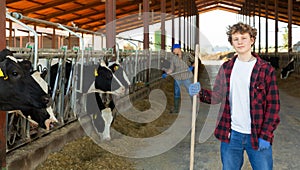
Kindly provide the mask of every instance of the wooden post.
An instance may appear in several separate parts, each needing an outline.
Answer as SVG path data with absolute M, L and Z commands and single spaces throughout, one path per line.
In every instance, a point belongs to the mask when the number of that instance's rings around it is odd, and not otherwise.
M 149 45 L 149 1 L 147 0 L 143 0 L 143 27 L 144 29 L 143 30 L 144 32 L 143 49 L 149 51 L 150 46 Z
M 6 169 L 6 112 L 4 111 L 0 111 L 0 160 L 1 168 L 2 170 Z M 1 21 L 0 28 L 0 33 L 1 31 L 0 38 L 0 50 L 4 49 L 6 46 L 6 1 L 0 1 L 0 23 Z
M 193 170 L 194 164 L 194 155 L 195 137 L 195 132 L 196 120 L 197 102 L 197 95 L 194 95 L 193 98 L 192 113 L 191 136 L 190 159 L 190 170 Z M 198 82 L 198 59 L 200 59 L 200 48 L 198 44 L 196 44 L 195 53 L 195 58 L 194 75 L 194 83 Z
M 171 47 L 174 43 L 175 45 L 175 27 L 174 29 L 175 25 L 175 22 L 174 24 L 175 21 L 174 22 L 175 15 L 175 0 L 171 0 L 171 5 L 172 13 L 171 17 L 172 19 L 171 18 L 172 22 L 172 40 Z
M 278 54 L 278 0 L 274 0 L 275 10 L 275 55 L 277 58 Z
M 289 56 L 292 51 L 292 24 L 293 8 L 293 0 L 288 0 L 288 50 Z
M 116 20 L 115 22 L 116 14 L 116 0 L 112 0 L 108 1 L 105 1 L 105 17 L 106 25 L 105 23 L 106 37 L 107 37 L 106 42 L 106 48 L 114 48 L 115 51 L 116 49 L 115 50 L 116 38 Z
M 166 0 L 161 0 L 161 50 L 164 50 L 165 52 L 166 47 L 165 49 L 166 45 L 166 34 L 165 27 L 166 11 Z

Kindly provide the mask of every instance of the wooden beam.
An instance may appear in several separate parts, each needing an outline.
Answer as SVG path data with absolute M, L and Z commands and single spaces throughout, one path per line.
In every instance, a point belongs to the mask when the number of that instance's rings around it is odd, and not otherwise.
M 46 9 L 51 8 L 64 4 L 71 2 L 74 2 L 74 0 L 55 0 L 55 1 L 48 3 L 43 4 L 39 3 L 39 4 L 41 4 L 36 7 L 30 8 L 22 11 L 23 16 L 24 15 L 28 15 L 28 14 L 37 12 L 37 11 Z
M 0 111 L 0 159 L 1 169 L 6 169 L 6 112 L 4 111 Z M 1 21 L 0 28 L 0 33 L 1 31 L 0 38 L 0 50 L 4 49 L 6 46 L 6 2 L 7 1 L 3 0 L 1 1 L 0 2 L 0 23 Z

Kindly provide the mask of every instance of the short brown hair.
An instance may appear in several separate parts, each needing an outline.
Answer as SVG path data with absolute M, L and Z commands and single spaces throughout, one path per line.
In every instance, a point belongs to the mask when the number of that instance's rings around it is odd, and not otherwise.
M 232 34 L 239 33 L 243 34 L 245 33 L 249 33 L 251 38 L 253 38 L 255 43 L 257 33 L 257 29 L 253 27 L 250 26 L 250 25 L 242 23 L 243 22 L 238 22 L 238 23 L 231 26 L 228 26 L 226 34 L 227 34 L 229 43 L 232 44 Z M 254 43 L 253 44 L 254 46 Z

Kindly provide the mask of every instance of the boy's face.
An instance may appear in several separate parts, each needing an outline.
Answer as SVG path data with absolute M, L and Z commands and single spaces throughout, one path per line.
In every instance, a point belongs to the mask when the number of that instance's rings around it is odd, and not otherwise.
M 252 44 L 254 43 L 254 39 L 250 37 L 250 35 L 251 34 L 247 33 L 242 34 L 238 32 L 233 34 L 232 35 L 232 45 L 234 49 L 235 49 L 237 53 L 241 54 L 251 51 Z

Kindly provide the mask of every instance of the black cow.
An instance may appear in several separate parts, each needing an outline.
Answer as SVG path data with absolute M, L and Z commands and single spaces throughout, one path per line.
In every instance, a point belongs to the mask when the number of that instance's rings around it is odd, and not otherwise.
M 281 73 L 280 78 L 282 79 L 286 79 L 289 75 L 290 73 L 294 71 L 294 63 L 295 61 L 293 57 L 285 67 L 281 69 Z
M 53 89 L 54 91 L 54 86 L 56 79 L 58 71 L 62 71 L 58 69 L 61 69 L 62 67 L 59 68 L 59 63 L 57 63 L 53 65 L 50 68 L 50 84 L 49 82 L 52 91 Z M 64 93 L 66 94 L 67 87 L 69 78 L 70 77 L 70 73 L 72 68 L 72 62 L 67 61 L 65 64 L 65 70 L 64 81 L 63 79 L 65 88 L 64 89 Z
M 276 69 L 280 68 L 279 67 L 279 57 L 275 57 L 265 56 L 262 55 L 261 58 L 269 63 Z
M 21 110 L 22 113 L 27 119 L 30 115 L 30 117 L 34 122 L 38 124 L 38 126 L 44 129 L 49 130 L 50 130 L 53 125 L 58 122 L 58 121 L 54 115 L 53 111 L 52 110 L 51 106 L 45 109 L 38 109 L 34 108 L 28 109 L 24 110 L 26 109 Z
M 25 109 L 21 110 L 24 116 L 28 117 L 29 116 L 37 123 L 39 127 L 49 130 L 52 126 L 58 122 L 58 121 L 53 112 L 52 107 L 49 107 L 45 109 L 39 109 L 35 108 Z M 49 90 L 48 89 L 49 94 L 53 94 L 54 86 L 56 79 L 57 74 L 59 70 L 59 64 L 57 63 L 50 67 L 50 75 Z M 64 81 L 65 87 L 65 95 L 68 81 L 70 75 L 71 69 L 72 64 L 70 62 L 66 62 L 65 69 L 65 77 Z M 49 73 L 49 70 L 46 68 L 42 68 L 41 64 L 38 67 L 40 74 L 41 79 L 45 79 L 47 74 Z
M 21 110 L 24 116 L 28 117 L 30 115 L 31 119 L 35 121 L 38 125 L 40 127 L 47 130 L 50 130 L 51 126 L 54 126 L 58 121 L 54 114 L 54 113 L 51 106 L 45 109 L 39 109 L 35 108 L 25 109 Z M 56 80 L 57 73 L 61 71 L 58 62 L 50 67 L 50 75 L 49 90 L 48 89 L 49 94 L 52 94 L 54 89 L 54 85 Z M 65 77 L 64 81 L 65 89 L 65 93 L 66 95 L 66 90 L 70 74 L 72 65 L 71 62 L 66 62 L 65 69 Z M 46 76 L 49 72 L 49 70 L 39 65 L 38 67 L 40 72 L 41 72 L 40 77 L 44 80 Z
M 97 91 L 93 96 L 97 99 L 93 101 L 92 95 L 89 95 L 87 101 L 87 112 L 91 115 L 92 119 L 92 123 L 97 132 L 103 140 L 110 140 L 110 126 L 113 120 L 112 112 L 115 106 L 113 99 L 116 96 L 120 96 L 125 94 L 126 89 L 130 84 L 128 78 L 123 69 L 119 64 L 115 63 L 111 64 L 108 68 L 104 62 L 101 62 L 97 69 L 95 71 L 95 80 L 90 89 L 89 90 L 90 92 Z M 95 104 L 99 107 L 96 109 L 92 109 Z
M 23 107 L 18 109 L 16 108 L 11 110 L 20 110 L 23 115 L 27 118 L 30 116 L 32 120 L 34 120 L 41 127 L 45 129 L 49 129 L 52 122 L 57 122 L 57 119 L 55 118 L 51 107 L 49 105 L 47 108 L 43 107 L 32 106 L 30 107 Z M 43 90 L 46 95 L 47 99 L 46 100 L 50 101 L 50 95 L 48 95 L 48 84 L 41 77 L 39 72 L 37 71 L 33 71 L 32 65 L 30 61 L 24 60 L 22 62 L 18 62 L 15 58 L 11 57 L 7 57 L 15 62 L 16 61 L 20 64 L 25 66 L 24 73 L 25 73 L 32 76 L 29 76 L 34 79 L 38 83 L 39 87 L 35 87 L 37 91 L 35 92 L 39 92 L 40 87 Z M 1 58 L 5 58 L 7 54 L 9 56 L 13 56 L 12 52 L 6 49 L 1 52 Z M 22 99 L 26 101 L 26 97 Z M 21 112 L 17 112 L 15 113 L 19 113 Z M 13 74 L 17 74 L 17 71 L 16 73 Z
M 54 125 L 53 124 L 58 122 L 54 114 L 51 106 L 46 107 L 48 108 L 33 108 L 23 109 L 21 110 L 22 114 L 26 117 L 29 117 L 36 122 L 39 126 L 40 127 L 47 130 L 50 130 L 50 126 Z M 43 83 L 44 89 L 45 92 L 49 93 L 49 97 L 50 96 L 50 92 L 48 89 L 48 85 L 44 79 L 41 76 L 40 72 L 35 71 L 33 74 L 36 80 Z
M 26 60 L 22 61 L 18 61 L 13 57 L 12 52 L 7 49 L 5 49 L 0 52 L 0 110 L 8 111 L 11 110 L 20 110 L 25 109 L 36 108 L 40 109 L 42 108 L 46 108 L 50 100 L 50 96 L 46 93 L 37 81 L 30 71 L 31 67 L 31 62 Z

